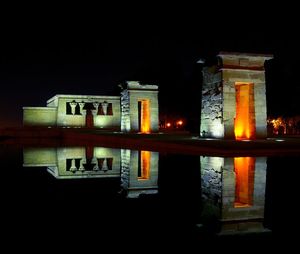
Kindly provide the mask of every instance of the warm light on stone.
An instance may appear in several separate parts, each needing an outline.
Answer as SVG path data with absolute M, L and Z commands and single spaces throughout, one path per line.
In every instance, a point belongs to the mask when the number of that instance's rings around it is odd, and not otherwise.
M 120 85 L 122 89 L 121 96 L 121 130 L 125 132 L 129 132 L 129 131 L 146 133 L 153 132 L 157 132 L 159 129 L 159 123 L 158 116 L 159 118 L 158 91 L 158 86 L 154 85 L 144 85 L 137 81 L 129 81 L 124 84 Z
M 254 100 L 254 87 L 252 83 L 242 83 L 236 82 L 235 86 L 236 88 L 236 117 L 234 123 L 234 128 L 235 136 L 237 140 L 244 139 L 255 139 L 255 123 Z
M 266 60 L 272 59 L 272 56 L 268 55 L 221 52 L 218 56 L 218 64 L 211 66 L 204 66 L 202 71 L 203 73 L 202 99 L 201 114 L 200 135 L 203 137 L 241 139 L 265 138 L 267 135 L 267 122 L 266 101 L 265 78 L 264 64 Z
M 142 100 L 141 103 L 141 132 L 144 133 L 149 133 L 150 131 L 150 107 L 149 103 L 150 104 L 149 100 Z

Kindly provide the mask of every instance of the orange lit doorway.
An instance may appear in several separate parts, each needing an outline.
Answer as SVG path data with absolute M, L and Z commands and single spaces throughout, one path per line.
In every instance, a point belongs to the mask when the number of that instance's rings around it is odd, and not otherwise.
M 246 139 L 255 139 L 255 123 L 254 100 L 254 83 L 249 83 L 235 82 L 236 94 L 236 114 L 234 130 L 235 132 L 235 137 L 237 140 Z
M 236 177 L 235 190 L 235 200 L 234 207 L 248 207 L 253 205 L 254 180 L 255 164 L 255 158 L 251 157 L 237 157 L 235 158 L 234 159 L 234 168 Z
M 150 131 L 150 104 L 149 100 L 142 100 L 138 102 L 138 117 L 139 131 L 143 133 L 149 133 Z

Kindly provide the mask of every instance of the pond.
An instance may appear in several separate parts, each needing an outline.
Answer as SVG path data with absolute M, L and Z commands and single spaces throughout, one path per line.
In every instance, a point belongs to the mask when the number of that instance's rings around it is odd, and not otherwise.
M 297 179 L 291 178 L 293 171 L 299 161 L 299 157 L 218 157 L 172 154 L 124 149 L 99 147 L 28 147 L 0 146 L 2 167 L 1 181 L 2 211 L 9 222 L 8 231 L 17 228 L 19 233 L 26 235 L 29 227 L 38 235 L 56 231 L 54 238 L 64 241 L 71 239 L 83 241 L 105 241 L 141 243 L 168 243 L 173 245 L 183 240 L 191 246 L 205 245 L 206 240 L 233 242 L 237 239 L 268 242 L 272 240 L 273 232 L 282 221 L 273 210 L 281 211 L 280 216 L 286 216 L 289 210 L 283 209 L 284 202 L 292 202 Z M 289 169 L 285 175 L 281 172 Z

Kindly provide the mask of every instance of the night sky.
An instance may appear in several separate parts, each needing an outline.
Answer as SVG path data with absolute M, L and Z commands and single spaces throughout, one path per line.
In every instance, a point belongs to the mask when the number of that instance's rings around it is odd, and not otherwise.
M 268 115 L 273 116 L 285 115 L 289 116 L 300 115 L 300 87 L 298 75 L 299 69 L 299 41 L 286 37 L 272 37 L 263 32 L 251 32 L 238 37 L 222 36 L 216 37 L 202 36 L 166 38 L 154 35 L 144 36 L 111 38 L 99 35 L 95 38 L 75 36 L 29 36 L 20 38 L 16 35 L 2 41 L 0 53 L 0 82 L 1 88 L 0 113 L 0 126 L 22 126 L 22 106 L 46 106 L 46 101 L 56 94 L 70 94 L 119 95 L 118 84 L 127 80 L 137 80 L 147 83 L 159 84 L 160 90 L 160 109 L 162 114 L 184 116 L 190 119 L 189 124 L 198 127 L 196 118 L 200 117 L 201 66 L 196 62 L 201 58 L 211 59 L 220 51 L 232 51 L 273 54 L 275 58 L 266 65 Z

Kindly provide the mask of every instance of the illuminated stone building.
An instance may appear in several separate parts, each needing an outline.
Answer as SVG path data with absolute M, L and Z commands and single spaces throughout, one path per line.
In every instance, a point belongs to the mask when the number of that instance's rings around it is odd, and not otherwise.
M 200 136 L 205 137 L 239 139 L 248 139 L 263 138 L 267 136 L 267 121 L 266 98 L 265 73 L 264 68 L 265 61 L 272 59 L 271 55 L 232 53 L 221 52 L 218 56 L 218 64 L 211 66 L 203 66 L 203 72 L 202 101 L 201 113 Z
M 137 132 L 148 133 L 158 131 L 158 86 L 152 85 L 144 85 L 134 81 L 129 81 L 120 87 L 122 88 L 121 96 L 69 95 L 57 95 L 48 100 L 46 107 L 23 107 L 23 124 L 26 126 L 80 127 L 93 128 L 102 128 L 116 130 L 121 130 L 125 132 Z
M 218 221 L 218 227 L 216 231 L 221 234 L 252 232 L 260 232 L 268 230 L 263 227 L 265 200 L 266 178 L 267 163 L 266 165 L 266 157 L 240 157 L 232 158 L 210 157 L 200 157 L 201 174 L 201 182 L 203 207 L 202 216 L 208 215 Z

